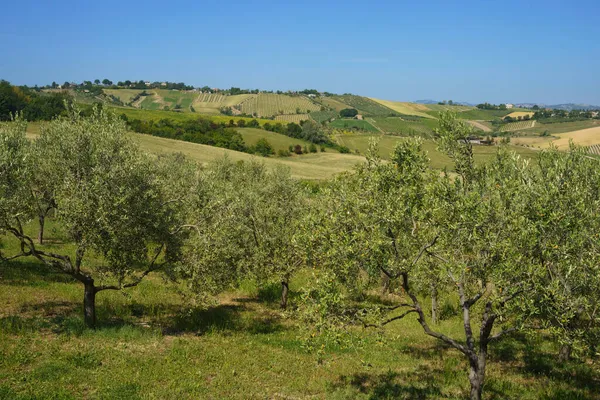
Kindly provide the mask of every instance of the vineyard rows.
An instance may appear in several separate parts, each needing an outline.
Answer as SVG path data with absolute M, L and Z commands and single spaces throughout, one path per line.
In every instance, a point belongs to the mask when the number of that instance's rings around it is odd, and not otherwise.
M 226 100 L 226 96 L 220 94 L 214 93 L 201 93 L 203 94 L 199 94 L 195 101 L 195 102 L 200 103 L 221 103 L 225 101 Z
M 588 151 L 590 154 L 599 155 L 600 155 L 600 144 L 596 144 L 588 147 Z
M 531 121 L 522 121 L 510 123 L 501 128 L 502 131 L 506 132 L 517 131 L 526 129 L 530 129 L 535 127 L 535 121 L 529 120 Z
M 275 121 L 293 122 L 298 124 L 302 121 L 304 121 L 310 119 L 310 118 L 309 114 L 288 114 L 286 115 L 279 115 L 275 116 Z
M 285 114 L 295 114 L 299 112 L 304 113 L 320 110 L 320 106 L 315 104 L 305 97 L 294 97 L 285 95 L 269 94 L 262 93 L 256 96 L 249 97 L 240 104 L 242 112 L 248 114 L 256 114 L 263 117 Z

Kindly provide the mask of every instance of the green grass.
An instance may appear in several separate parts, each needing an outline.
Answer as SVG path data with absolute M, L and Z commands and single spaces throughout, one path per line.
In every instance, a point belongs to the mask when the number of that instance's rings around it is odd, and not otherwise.
M 109 95 L 112 95 L 118 98 L 124 103 L 128 103 L 137 95 L 142 92 L 143 92 L 143 90 L 135 89 L 103 89 L 104 92 Z
M 200 309 L 179 294 L 187 293 L 184 285 L 170 283 L 158 273 L 151 275 L 138 287 L 128 290 L 126 296 L 117 292 L 102 292 L 97 295 L 98 328 L 92 331 L 84 328 L 81 315 L 82 289 L 80 284 L 31 260 L 21 260 L 0 265 L 0 399 L 52 399 L 266 399 L 463 399 L 468 397 L 467 363 L 462 354 L 425 335 L 413 316 L 393 323 L 380 331 L 350 328 L 363 339 L 349 348 L 327 345 L 321 359 L 302 348 L 300 340 L 304 335 L 291 312 L 283 313 L 277 308 L 277 285 L 258 288 L 251 282 L 244 282 L 241 289 L 223 294 L 216 305 Z M 491 344 L 485 393 L 488 399 L 596 399 L 600 389 L 598 365 L 590 363 L 560 363 L 555 359 L 556 348 L 546 340 L 518 337 Z M 74 250 L 63 239 L 61 232 L 49 219 L 46 251 Z M 457 337 L 462 330 L 458 319 L 444 320 L 435 328 Z M 291 304 L 296 303 L 304 278 L 302 274 L 291 281 Z M 6 251 L 16 250 L 14 242 L 3 241 Z M 453 312 L 455 305 L 448 303 L 441 306 Z
M 351 170 L 356 164 L 365 161 L 364 157 L 348 154 L 341 154 L 328 149 L 324 152 L 288 157 L 271 157 L 265 158 L 231 150 L 198 144 L 140 134 L 131 133 L 143 149 L 155 153 L 171 153 L 175 152 L 182 153 L 199 163 L 205 164 L 212 161 L 226 157 L 233 161 L 247 161 L 254 160 L 262 162 L 268 167 L 283 166 L 290 168 L 292 176 L 301 179 L 325 179 L 330 178 L 339 173 Z M 254 138 L 258 138 L 260 134 L 253 134 Z M 302 141 L 293 139 L 294 144 Z M 265 135 L 270 133 L 263 131 L 259 131 Z
M 368 150 L 369 142 L 374 139 L 379 140 L 379 153 L 382 158 L 389 159 L 392 152 L 396 144 L 400 141 L 406 140 L 407 138 L 388 135 L 352 134 L 342 134 L 335 137 L 340 145 L 344 145 L 353 150 L 358 150 L 361 154 L 365 154 Z M 444 154 L 437 150 L 437 144 L 432 140 L 423 140 L 423 149 L 427 152 L 430 159 L 430 165 L 432 168 L 439 169 L 447 168 L 452 169 L 452 161 Z M 491 146 L 474 146 L 473 149 L 476 162 L 486 162 L 492 159 L 495 155 L 497 151 L 497 147 Z M 511 146 L 512 149 L 523 157 L 532 158 L 536 156 L 536 151 L 519 146 Z
M 366 120 L 346 119 L 342 119 L 340 118 L 333 121 L 329 124 L 330 127 L 340 129 L 357 129 L 366 131 L 371 132 L 378 132 L 378 130 Z
M 499 110 L 484 110 L 475 108 L 471 108 L 466 111 L 461 111 L 457 113 L 458 118 L 472 120 L 483 120 L 488 121 L 492 120 L 496 118 L 501 118 L 515 111 L 522 111 L 521 109 Z M 433 116 L 438 117 L 441 111 L 432 111 L 427 113 Z
M 276 153 L 280 150 L 288 150 L 289 146 L 293 146 L 299 144 L 302 146 L 309 146 L 310 142 L 304 140 L 292 138 L 279 133 L 267 131 L 262 129 L 250 128 L 235 128 L 242 136 L 246 145 L 255 145 L 261 138 L 267 139 L 274 149 Z M 333 149 L 329 151 L 335 152 Z
M 340 114 L 336 111 L 314 111 L 309 114 L 310 118 L 319 123 L 325 122 L 330 120 L 333 118 L 338 118 Z
M 437 127 L 438 121 L 432 118 L 422 119 L 417 121 L 405 120 L 399 117 L 373 117 L 374 120 L 377 126 L 387 133 L 394 133 L 406 136 L 416 136 L 418 135 L 427 137 L 433 135 L 433 129 Z
M 344 104 L 348 105 L 348 108 L 354 108 L 360 111 L 359 112 L 365 116 L 391 116 L 399 114 L 391 109 L 368 98 L 360 96 L 352 95 L 338 95 L 333 97 L 333 99 Z

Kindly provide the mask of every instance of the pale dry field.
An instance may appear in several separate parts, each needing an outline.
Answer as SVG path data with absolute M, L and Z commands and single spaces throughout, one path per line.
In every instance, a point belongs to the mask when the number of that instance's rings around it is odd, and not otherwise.
M 507 117 L 518 118 L 520 115 L 520 117 L 524 117 L 528 114 L 531 118 L 534 114 L 533 112 L 527 112 L 515 111 L 517 112 L 512 112 L 509 114 L 505 116 L 505 118 Z
M 368 98 L 373 101 L 374 101 L 399 113 L 407 115 L 412 115 L 419 116 L 425 118 L 434 118 L 434 117 L 424 112 L 429 110 L 428 108 L 420 104 L 405 102 L 400 102 L 394 101 L 384 100 L 373 98 Z

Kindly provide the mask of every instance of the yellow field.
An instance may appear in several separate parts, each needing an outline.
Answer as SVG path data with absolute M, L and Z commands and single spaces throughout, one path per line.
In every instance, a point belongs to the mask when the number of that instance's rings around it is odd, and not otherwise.
M 220 114 L 220 107 L 231 107 L 241 103 L 246 100 L 257 95 L 250 94 L 246 94 L 226 96 L 225 95 L 210 93 L 201 93 L 193 100 L 192 105 L 197 113 Z
M 298 124 L 302 121 L 310 119 L 310 118 L 309 114 L 291 114 L 287 115 L 279 115 L 275 116 L 275 120 L 278 121 L 289 122 L 293 122 Z
M 567 149 L 569 145 L 569 141 L 571 140 L 575 143 L 582 146 L 589 146 L 593 145 L 600 144 L 600 127 L 595 127 L 586 129 L 553 135 L 559 139 L 557 139 L 551 142 L 558 148 L 561 149 Z
M 553 136 L 543 137 L 519 137 L 511 138 L 511 143 L 513 144 L 541 148 L 548 148 L 551 143 L 559 149 L 564 150 L 568 149 L 570 140 L 573 140 L 574 143 L 581 146 L 591 146 L 600 144 L 600 127 L 589 128 L 565 133 L 555 134 Z
M 428 108 L 420 104 L 405 102 L 400 102 L 384 100 L 373 98 L 369 98 L 372 100 L 399 113 L 407 115 L 412 115 L 419 116 L 425 118 L 435 118 L 430 115 L 423 112 L 428 110 Z
M 532 112 L 523 112 L 519 111 L 517 112 L 513 112 L 505 116 L 504 118 L 509 117 L 515 118 L 522 117 L 522 118 L 528 115 L 531 117 L 535 114 Z

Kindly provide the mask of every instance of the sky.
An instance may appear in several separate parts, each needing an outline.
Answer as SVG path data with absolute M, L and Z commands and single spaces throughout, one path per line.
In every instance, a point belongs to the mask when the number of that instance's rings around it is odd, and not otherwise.
M 409 101 L 424 99 L 501 103 L 533 102 L 551 104 L 574 102 L 600 105 L 600 0 L 558 1 L 435 1 L 281 1 L 112 1 L 16 1 L 0 0 L 2 12 L 0 27 L 0 78 L 19 85 L 37 85 L 108 78 L 113 81 L 139 80 L 184 82 L 196 86 L 256 88 L 267 90 L 298 90 L 310 88 L 337 93 L 351 93 L 390 100 Z

